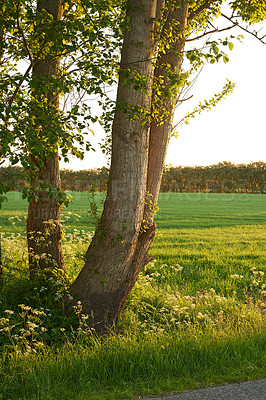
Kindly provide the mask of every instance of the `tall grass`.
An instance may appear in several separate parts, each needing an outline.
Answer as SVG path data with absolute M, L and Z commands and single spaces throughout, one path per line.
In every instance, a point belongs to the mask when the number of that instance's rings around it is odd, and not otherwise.
M 265 288 L 264 279 L 266 252 L 266 218 L 264 195 L 164 194 L 160 196 L 160 210 L 157 216 L 158 232 L 150 252 L 155 260 L 145 267 L 129 297 L 115 330 L 105 337 L 99 338 L 87 325 L 87 320 L 80 307 L 76 309 L 76 316 L 70 319 L 63 316 L 60 308 L 61 298 L 67 287 L 61 276 L 55 276 L 47 283 L 29 281 L 23 218 L 26 212 L 26 203 L 20 203 L 20 209 L 15 207 L 18 194 L 10 193 L 10 200 L 1 214 L 4 273 L 0 290 L 0 341 L 2 360 L 0 367 L 0 398 L 9 399 L 132 399 L 138 396 L 170 392 L 233 381 L 259 378 L 265 375 L 265 332 L 263 322 Z M 84 255 L 92 235 L 93 225 L 89 218 L 87 193 L 76 194 L 72 207 L 63 213 L 65 259 L 71 281 L 83 266 Z M 98 199 L 101 208 L 101 195 Z

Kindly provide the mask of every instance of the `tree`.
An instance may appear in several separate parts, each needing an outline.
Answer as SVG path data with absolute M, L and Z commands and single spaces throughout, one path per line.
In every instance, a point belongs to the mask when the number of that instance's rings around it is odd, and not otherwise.
M 4 39 L 4 29 L 2 26 L 0 29 L 0 64 L 2 61 L 3 52 L 2 50 Z
M 23 190 L 23 196 L 28 198 L 29 204 L 27 223 L 27 232 L 30 268 L 32 277 L 37 270 L 47 271 L 54 267 L 64 269 L 61 241 L 61 228 L 60 223 L 61 205 L 68 201 L 60 188 L 59 157 L 68 160 L 69 152 L 82 159 L 84 150 L 89 150 L 90 145 L 84 138 L 89 122 L 96 121 L 97 117 L 90 114 L 90 110 L 83 98 L 85 94 L 98 94 L 103 102 L 105 84 L 112 84 L 115 78 L 117 58 L 116 51 L 120 44 L 120 18 L 118 12 L 122 14 L 119 0 L 96 1 L 84 0 L 39 0 L 35 2 L 27 0 L 17 0 L 13 2 L 1 4 L 0 13 L 1 24 L 0 39 L 0 52 L 4 60 L 1 66 L 0 89 L 1 102 L 0 111 L 1 124 L 0 139 L 1 159 L 8 158 L 13 166 L 19 162 L 23 165 L 29 183 Z M 61 105 L 70 92 L 73 96 L 71 103 L 66 108 Z M 18 64 L 22 61 L 28 64 L 23 72 Z M 9 188 L 1 186 L 0 195 Z M 74 93 L 79 100 L 75 102 Z M 2 37 L 6 30 L 6 39 Z M 81 121 L 80 115 L 86 115 Z
M 222 1 L 203 1 L 199 2 L 175 1 L 159 1 L 129 0 L 127 11 L 129 24 L 125 31 L 122 49 L 116 107 L 112 131 L 112 153 L 107 195 L 102 216 L 86 255 L 85 265 L 70 289 L 73 300 L 66 299 L 66 313 L 70 313 L 73 305 L 78 301 L 82 302 L 83 312 L 92 316 L 91 322 L 98 332 L 103 332 L 112 327 L 124 305 L 130 291 L 134 285 L 141 270 L 149 260 L 148 252 L 154 237 L 156 228 L 154 217 L 167 147 L 172 130 L 173 115 L 183 86 L 188 83 L 189 74 L 182 71 L 185 43 L 191 33 L 206 29 L 199 37 L 207 35 L 209 26 L 214 27 L 210 19 L 219 14 Z M 210 52 L 204 53 L 196 48 L 185 53 L 195 71 L 206 59 L 213 63 L 223 58 L 224 62 L 228 61 L 226 54 L 218 49 L 216 41 L 209 42 Z M 238 2 L 233 2 L 233 10 L 239 10 L 244 20 L 258 21 L 264 18 L 265 14 L 248 14 L 248 10 Z M 200 108 L 208 108 L 214 105 L 231 90 L 231 85 L 227 85 L 222 93 Z M 221 43 L 232 48 L 232 44 L 226 39 Z
M 106 201 L 102 217 L 86 256 L 86 263 L 80 274 L 69 290 L 75 300 L 68 303 L 68 310 L 76 300 L 81 301 L 85 313 L 93 312 L 93 321 L 99 331 L 111 326 L 124 305 L 128 294 L 134 285 L 139 273 L 149 260 L 148 252 L 154 237 L 156 226 L 153 222 L 169 135 L 175 101 L 182 62 L 182 52 L 185 41 L 184 30 L 187 18 L 188 6 L 187 2 L 182 2 L 180 7 L 166 10 L 164 33 L 160 38 L 162 51 L 159 51 L 158 59 L 153 78 L 153 57 L 155 50 L 152 32 L 156 27 L 151 25 L 154 18 L 164 12 L 161 2 L 146 2 L 140 0 L 136 2 L 129 2 L 128 6 L 129 26 L 125 33 L 121 57 L 121 68 L 117 98 L 117 108 L 114 118 L 112 134 L 112 157 Z M 174 24 L 173 36 L 178 39 L 173 41 L 173 46 L 165 52 L 163 43 Z M 168 84 L 169 69 L 175 80 L 173 85 Z M 161 81 L 159 87 L 162 91 L 158 90 L 158 85 L 153 86 L 157 79 Z M 138 79 L 146 83 L 138 88 Z M 160 121 L 162 113 L 165 120 Z M 152 112 L 151 105 L 156 108 Z
M 4 39 L 4 31 L 3 27 L 0 27 L 0 66 L 2 62 L 3 51 L 2 50 Z M 0 233 L 0 277 L 3 273 L 2 260 L 2 244 L 1 231 Z M 0 205 L 1 203 L 2 192 L 0 189 Z
M 127 296 L 134 284 L 141 269 L 148 261 L 147 253 L 155 232 L 153 225 L 147 229 L 143 223 L 143 215 L 145 203 L 148 160 L 149 136 L 150 128 L 147 119 L 151 108 L 153 56 L 154 48 L 154 41 L 152 32 L 156 15 L 157 2 L 150 0 L 129 0 L 128 5 L 128 12 L 129 24 L 124 34 L 124 41 L 121 54 L 121 68 L 118 86 L 117 105 L 113 123 L 112 136 L 112 153 L 110 173 L 106 199 L 102 216 L 94 237 L 86 255 L 85 265 L 80 274 L 70 289 L 75 298 L 74 302 L 81 301 L 85 313 L 93 314 L 93 318 L 99 332 L 104 330 L 106 326 L 111 326 L 117 314 L 123 306 Z M 68 309 L 74 304 L 70 302 Z M 137 87 L 138 81 L 141 86 Z
M 60 70 L 60 48 L 54 50 L 44 55 L 37 56 L 33 59 L 32 76 L 32 128 L 33 134 L 31 140 L 35 142 L 35 146 L 30 152 L 30 156 L 36 169 L 31 176 L 31 186 L 34 187 L 41 183 L 47 184 L 53 189 L 60 190 L 59 156 L 57 144 L 51 141 L 47 143 L 51 150 L 40 161 L 38 151 L 36 144 L 44 137 L 49 137 L 49 131 L 55 129 L 53 122 L 56 117 L 50 114 L 56 114 L 59 107 L 59 88 L 56 84 L 49 87 L 46 82 L 59 74 Z M 50 198 L 45 190 L 39 190 L 34 193 L 38 197 L 38 201 L 33 200 L 29 202 L 27 222 L 27 231 L 29 262 L 32 274 L 35 274 L 36 270 L 41 269 L 50 268 L 55 265 L 58 268 L 65 269 L 63 259 L 62 244 L 61 240 L 62 234 L 60 221 L 61 209 L 61 205 L 56 198 Z M 47 1 L 37 0 L 37 14 L 41 14 L 44 11 L 51 15 L 54 21 L 60 21 L 63 15 L 64 9 L 60 0 Z M 47 34 L 44 21 L 37 15 L 39 22 L 35 28 L 36 34 L 40 37 Z M 44 101 L 47 105 L 46 115 L 44 114 L 43 105 L 37 106 Z M 56 40 L 50 39 L 56 48 Z
M 70 313 L 74 304 L 80 300 L 85 314 L 93 315 L 93 322 L 100 333 L 112 326 L 124 305 L 128 294 L 135 283 L 140 271 L 149 260 L 148 252 L 156 230 L 154 217 L 165 156 L 170 136 L 173 130 L 172 123 L 176 106 L 185 100 L 184 94 L 193 81 L 193 77 L 205 62 L 229 61 L 222 48 L 233 48 L 232 37 L 219 40 L 207 40 L 205 44 L 186 50 L 185 44 L 208 36 L 212 33 L 231 29 L 238 25 L 239 16 L 245 22 L 255 23 L 265 19 L 265 4 L 254 1 L 231 1 L 232 15 L 223 17 L 231 23 L 225 28 L 216 28 L 212 19 L 220 14 L 222 0 L 197 1 L 175 0 L 127 0 L 127 15 L 124 21 L 124 38 L 120 66 L 117 98 L 112 130 L 112 154 L 107 196 L 102 217 L 87 253 L 84 267 L 70 289 L 73 299 L 66 298 L 66 313 Z M 44 260 L 44 267 L 63 266 L 60 256 L 60 205 L 64 200 L 57 177 L 58 155 L 67 159 L 68 152 L 82 157 L 81 151 L 75 144 L 75 139 L 84 146 L 82 114 L 86 114 L 85 120 L 95 120 L 88 112 L 86 102 L 71 107 L 70 111 L 61 109 L 57 97 L 75 89 L 80 99 L 80 92 L 97 93 L 104 97 L 103 83 L 112 83 L 117 69 L 115 53 L 119 45 L 121 22 L 120 17 L 121 3 L 117 12 L 114 0 L 84 0 L 38 1 L 37 14 L 35 1 L 18 0 L 1 5 L 1 16 L 6 34 L 2 48 L 7 61 L 3 69 L 1 64 L 0 88 L 1 92 L 0 113 L 2 121 L 0 135 L 1 158 L 8 157 L 13 165 L 20 161 L 32 183 L 23 191 L 29 200 L 36 203 L 31 205 L 28 226 L 36 242 L 40 243 L 37 230 L 51 216 L 44 208 L 55 210 L 47 234 L 48 240 L 56 229 L 55 246 L 50 246 L 51 262 L 39 244 L 34 247 L 34 258 Z M 233 88 L 229 81 L 220 94 L 202 104 L 182 120 L 186 122 L 198 112 L 212 107 Z M 23 75 L 10 66 L 9 59 L 13 61 L 27 60 L 29 64 Z M 40 205 L 37 224 L 31 225 L 30 219 Z M 184 58 L 190 63 L 190 68 L 186 70 L 182 67 Z M 73 127 L 77 127 L 80 131 L 73 133 Z M 252 33 L 262 41 L 257 32 Z M 35 269 L 33 257 L 30 261 Z M 43 227 L 41 236 L 46 235 Z M 54 72 L 49 72 L 53 65 Z

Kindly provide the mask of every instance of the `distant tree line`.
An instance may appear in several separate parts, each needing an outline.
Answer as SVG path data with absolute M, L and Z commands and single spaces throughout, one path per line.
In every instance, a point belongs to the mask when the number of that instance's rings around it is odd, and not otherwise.
M 247 164 L 235 164 L 228 162 L 219 163 L 215 165 L 207 166 L 185 167 L 171 167 L 165 170 L 163 174 L 161 186 L 161 192 L 202 192 L 225 193 L 266 193 L 266 163 L 258 161 Z
M 266 193 L 266 162 L 254 162 L 247 164 L 235 164 L 228 162 L 224 162 L 209 166 L 203 166 L 187 167 L 181 166 L 175 167 L 171 166 L 164 169 L 161 186 L 160 192 L 199 192 L 222 193 Z M 66 169 L 60 171 L 62 189 L 66 191 L 77 191 L 81 192 L 94 190 L 98 192 L 105 192 L 107 188 L 108 171 L 105 167 L 101 169 L 85 170 L 75 171 Z M 11 191 L 18 190 L 26 186 L 22 167 L 0 167 L 0 182 L 8 186 Z

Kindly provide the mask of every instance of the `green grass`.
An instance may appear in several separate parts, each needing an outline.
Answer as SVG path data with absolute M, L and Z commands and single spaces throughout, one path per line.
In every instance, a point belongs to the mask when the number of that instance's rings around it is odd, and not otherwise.
M 140 395 L 153 395 L 166 392 L 186 390 L 209 385 L 260 377 L 263 366 L 263 339 L 261 335 L 254 335 L 253 338 L 247 337 L 232 337 L 228 339 L 219 338 L 213 334 L 204 335 L 196 334 L 192 335 L 173 335 L 166 338 L 157 338 L 141 339 L 137 342 L 128 337 L 115 339 L 100 345 L 95 345 L 93 349 L 83 346 L 76 345 L 74 349 L 70 347 L 63 348 L 58 355 L 51 351 L 44 355 L 24 358 L 20 357 L 11 360 L 12 369 L 3 378 L 3 383 L 8 389 L 10 399 L 71 399 L 75 400 L 82 399 L 96 400 L 101 399 L 136 399 Z
M 266 252 L 266 197 L 262 195 L 212 194 L 161 194 L 159 202 L 160 209 L 156 217 L 158 232 L 150 251 L 155 261 L 146 266 L 130 295 L 126 306 L 118 322 L 117 333 L 101 339 L 81 326 L 82 330 L 61 316 L 60 311 L 53 309 L 53 286 L 47 288 L 28 281 L 27 255 L 24 231 L 27 203 L 21 200 L 19 193 L 8 193 L 9 200 L 0 213 L 0 224 L 2 228 L 4 275 L 0 291 L 0 318 L 8 316 L 3 312 L 7 309 L 15 310 L 7 326 L 15 325 L 10 332 L 11 337 L 17 335 L 18 348 L 11 347 L 8 331 L 0 333 L 5 347 L 0 368 L 0 398 L 9 399 L 64 399 L 83 400 L 133 399 L 141 396 L 174 392 L 228 382 L 265 377 L 265 331 L 263 327 L 263 313 L 265 288 L 264 279 Z M 65 260 L 69 270 L 70 279 L 74 279 L 83 264 L 83 258 L 94 228 L 88 212 L 88 193 L 74 193 L 72 205 L 63 214 Z M 23 303 L 39 309 L 42 305 L 47 315 L 37 322 L 36 337 L 44 346 L 34 352 L 34 345 L 26 352 L 24 339 L 18 329 L 34 318 L 30 313 L 23 316 L 17 305 Z M 103 195 L 97 194 L 96 199 L 101 209 Z M 39 332 L 41 326 L 48 328 L 43 335 Z
M 159 210 L 156 217 L 156 221 L 160 229 L 205 228 L 233 226 L 240 225 L 254 225 L 266 223 L 266 200 L 264 195 L 258 194 L 249 195 L 247 194 L 233 194 L 183 193 L 161 193 L 159 199 Z M 76 226 L 88 229 L 93 229 L 89 216 L 89 193 L 70 193 L 73 197 L 73 202 L 67 209 L 63 207 L 63 216 L 71 212 L 73 213 L 72 217 L 68 223 L 69 228 L 72 228 L 75 213 L 80 215 L 79 221 L 76 221 Z M 0 223 L 3 228 L 12 225 L 6 220 L 11 216 L 26 216 L 27 206 L 27 201 L 22 199 L 20 193 L 16 192 L 7 193 L 8 202 L 4 203 L 3 208 L 0 213 Z M 102 209 L 102 203 L 104 198 L 104 194 L 96 193 L 95 196 L 99 209 Z

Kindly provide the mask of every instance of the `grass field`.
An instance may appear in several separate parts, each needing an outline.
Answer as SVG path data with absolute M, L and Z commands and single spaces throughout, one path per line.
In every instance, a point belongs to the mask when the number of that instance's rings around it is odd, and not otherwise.
M 158 232 L 150 251 L 155 260 L 146 266 L 130 296 L 118 323 L 117 332 L 106 338 L 97 338 L 81 320 L 78 326 L 62 317 L 60 311 L 53 308 L 51 293 L 58 296 L 58 287 L 47 287 L 29 282 L 24 231 L 27 203 L 21 200 L 19 193 L 8 193 L 9 200 L 0 212 L 0 222 L 2 236 L 4 275 L 0 290 L 0 307 L 2 326 L 0 337 L 2 341 L 2 362 L 0 369 L 0 398 L 9 399 L 70 399 L 76 400 L 99 399 L 133 399 L 139 396 L 177 391 L 227 382 L 265 377 L 265 331 L 263 325 L 263 314 L 265 289 L 264 280 L 266 253 L 266 197 L 262 195 L 228 194 L 181 194 L 165 193 L 160 195 L 159 204 L 160 209 L 156 217 Z M 64 248 L 70 279 L 74 279 L 83 264 L 83 258 L 94 228 L 89 214 L 88 193 L 73 193 L 73 204 L 63 212 Z M 28 336 L 19 330 L 29 327 L 29 320 L 37 325 Z M 96 193 L 96 201 L 101 209 L 103 196 Z M 46 312 L 44 317 L 33 313 L 34 308 Z M 22 303 L 33 308 L 26 310 L 17 306 Z

